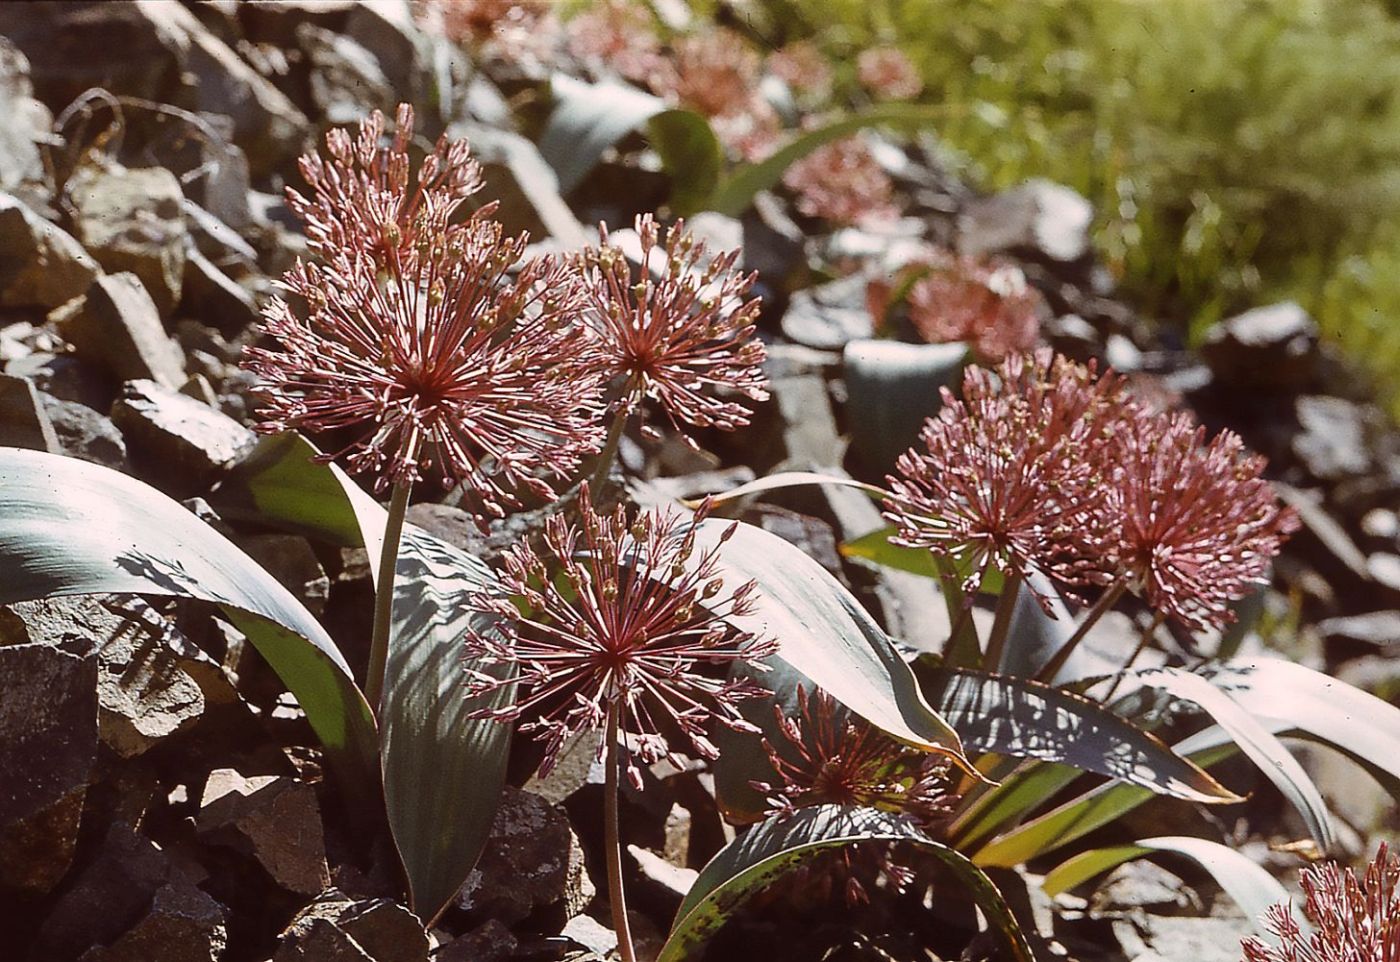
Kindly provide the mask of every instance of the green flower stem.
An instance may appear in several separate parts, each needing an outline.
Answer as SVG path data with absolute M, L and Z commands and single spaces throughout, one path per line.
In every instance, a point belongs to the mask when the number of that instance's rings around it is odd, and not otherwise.
M 394 487 L 389 505 L 378 567 L 372 640 L 365 689 L 366 699 L 377 718 L 381 715 L 381 700 L 384 686 L 389 644 L 396 564 L 412 484 L 405 482 Z
M 1158 611 L 1149 625 L 1144 629 L 1134 650 L 1117 674 L 1109 688 L 1101 700 L 1105 705 L 1109 702 L 1128 672 L 1154 636 L 1166 617 L 1166 611 Z
M 1106 590 L 1081 621 L 1072 635 L 1040 670 L 1035 675 L 1036 680 L 1049 682 L 1053 679 L 1088 632 L 1106 612 L 1114 606 L 1126 589 L 1126 579 L 1121 577 Z
M 615 415 L 608 432 L 604 446 L 600 453 L 589 484 L 596 504 L 598 493 L 609 478 L 612 466 L 615 460 L 625 428 L 627 419 L 627 415 Z
M 1016 604 L 1020 586 L 1023 580 L 1019 573 L 1007 573 L 1004 578 L 1003 589 L 998 603 L 983 662 L 984 671 L 999 672 L 1000 665 Z
M 618 813 L 619 801 L 619 776 L 623 759 L 618 749 L 619 707 L 614 701 L 608 707 L 605 740 L 605 843 L 610 907 L 622 962 L 636 962 L 624 895 Z

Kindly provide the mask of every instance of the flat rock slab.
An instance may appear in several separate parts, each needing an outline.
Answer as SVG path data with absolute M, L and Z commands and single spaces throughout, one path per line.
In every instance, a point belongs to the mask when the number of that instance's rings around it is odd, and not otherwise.
M 0 306 L 55 308 L 84 293 L 102 270 L 97 263 L 70 234 L 45 220 L 15 197 L 0 193 Z
M 139 278 L 130 272 L 98 277 L 86 292 L 85 300 L 60 322 L 60 331 L 79 357 L 97 364 L 121 380 L 150 379 L 170 388 L 177 388 L 185 382 L 184 357 L 179 345 L 165 332 L 157 307 Z
M 254 434 L 230 417 L 193 398 L 152 381 L 143 379 L 128 382 L 112 410 L 112 421 L 122 433 L 133 461 L 138 468 L 151 467 L 157 481 L 169 491 L 176 491 L 186 496 L 205 489 L 246 454 L 257 443 Z
M 245 777 L 233 769 L 218 769 L 210 774 L 203 793 L 196 827 L 202 837 L 253 856 L 279 886 L 297 894 L 314 895 L 327 889 L 329 878 L 319 806 L 313 787 L 302 781 L 282 776 Z

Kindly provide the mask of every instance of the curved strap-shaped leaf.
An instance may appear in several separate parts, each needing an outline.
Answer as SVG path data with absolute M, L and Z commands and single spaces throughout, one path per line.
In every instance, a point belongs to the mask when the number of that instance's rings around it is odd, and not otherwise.
M 916 664 L 915 671 L 929 700 L 959 733 L 966 749 L 1060 763 L 1151 789 L 1157 793 L 1205 803 L 1227 803 L 1244 801 L 1200 768 L 1176 754 L 1153 735 L 1087 698 L 1035 681 L 968 670 L 931 671 Z
M 703 868 L 679 910 L 670 935 L 658 956 L 658 962 L 678 962 L 693 957 L 738 905 L 776 878 L 824 850 L 864 841 L 895 841 L 914 845 L 938 859 L 957 876 L 988 920 L 1007 954 L 1002 957 L 1020 962 L 1033 962 L 1033 956 L 1016 921 L 995 885 L 963 855 L 926 837 L 906 819 L 869 809 L 834 806 L 820 806 L 800 810 L 788 817 L 776 816 L 753 828 L 724 848 Z
M 696 528 L 697 548 L 702 551 L 719 546 L 720 571 L 733 587 L 750 580 L 756 581 L 754 613 L 733 620 L 740 628 L 780 640 L 778 657 L 859 715 L 901 741 L 947 756 L 964 769 L 971 767 L 963 755 L 958 734 L 926 703 L 910 670 L 887 637 L 856 599 L 815 560 L 779 537 L 748 524 L 707 519 Z
M 917 442 L 922 425 L 942 407 L 940 387 L 953 387 L 961 381 L 963 368 L 969 357 L 969 348 L 965 343 L 915 344 L 883 339 L 857 339 L 846 344 L 843 350 L 843 371 L 848 394 L 847 408 L 850 422 L 861 426 L 851 441 L 862 461 L 871 471 L 884 473 L 894 470 L 896 459 Z
M 296 697 L 326 749 L 358 774 L 373 772 L 377 750 L 373 717 L 338 647 L 312 615 L 281 584 L 231 542 L 171 498 L 134 478 L 85 461 L 26 450 L 0 448 L 0 571 L 0 603 L 71 594 L 124 593 L 189 597 L 223 606 Z
M 1046 875 L 1041 887 L 1051 896 L 1064 892 L 1127 861 L 1159 852 L 1168 852 L 1189 858 L 1207 871 L 1244 912 L 1261 935 L 1270 934 L 1262 928 L 1261 919 L 1270 906 L 1289 903 L 1288 892 L 1271 874 L 1244 855 L 1216 842 L 1189 836 L 1162 836 L 1138 840 L 1132 844 L 1086 851 L 1066 860 Z M 1307 932 L 1307 922 L 1294 913 L 1300 925 Z
M 693 111 L 669 107 L 664 100 L 615 80 L 591 84 L 557 73 L 550 82 L 556 105 L 549 118 L 538 144 L 542 156 L 556 173 L 562 194 L 576 187 L 597 164 L 607 149 L 629 133 L 643 127 L 673 181 L 673 205 L 683 212 L 695 211 L 713 191 L 719 179 L 724 153 L 707 119 Z
M 477 559 L 409 525 L 404 530 L 396 566 L 393 615 L 382 724 L 382 773 L 389 821 L 408 879 L 414 908 L 426 920 L 438 914 L 465 880 L 486 842 L 505 775 L 512 725 L 465 717 L 479 705 L 461 694 L 466 662 L 459 642 L 469 626 L 486 631 L 490 619 L 470 606 L 469 595 L 493 583 L 490 570 Z M 312 463 L 316 449 L 297 435 L 265 439 L 227 485 L 231 500 L 261 509 L 263 519 L 343 543 L 364 544 L 372 557 L 378 557 L 386 518 L 386 511 L 334 466 Z
M 709 209 L 734 217 L 742 215 L 758 193 L 776 186 L 790 166 L 824 145 L 843 138 L 868 127 L 881 126 L 916 128 L 929 126 L 946 118 L 949 112 L 948 105 L 887 104 L 854 114 L 804 133 L 763 161 L 739 167 L 728 177 L 719 183 L 705 205 Z

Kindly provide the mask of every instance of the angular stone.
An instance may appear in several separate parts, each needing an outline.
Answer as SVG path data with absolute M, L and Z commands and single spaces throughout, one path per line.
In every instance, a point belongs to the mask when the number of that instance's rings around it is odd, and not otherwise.
M 618 937 L 615 931 L 588 915 L 582 914 L 571 918 L 561 932 L 561 936 L 581 946 L 587 951 L 600 958 L 610 958 L 618 947 Z
M 871 338 L 874 333 L 874 322 L 866 302 L 866 278 L 858 274 L 820 286 L 802 289 L 793 294 L 781 321 L 782 333 L 799 345 L 818 350 L 837 351 L 853 340 Z
M 299 913 L 284 930 L 273 962 L 320 962 L 326 949 L 332 949 L 331 958 L 338 958 L 351 947 L 373 962 L 427 962 L 430 949 L 429 938 L 418 918 L 404 906 L 385 899 L 361 900 L 352 899 L 335 889 L 328 889 Z M 344 957 L 361 958 L 352 953 Z
M 958 250 L 971 255 L 1012 252 L 1039 256 L 1055 262 L 1072 262 L 1083 258 L 1090 250 L 1089 230 L 1093 219 L 1093 206 L 1073 189 L 1046 180 L 1034 179 L 1019 187 L 969 204 L 958 218 Z
M 96 752 L 97 736 L 96 662 L 36 638 L 33 642 L 0 646 L 0 771 L 5 775 L 0 780 L 0 890 L 35 895 L 48 893 L 66 874 L 72 862 L 84 798 Z
M 157 845 L 124 821 L 117 821 L 109 828 L 94 857 L 67 886 L 42 923 L 30 955 L 34 959 L 75 959 L 92 946 L 110 944 L 140 920 L 156 894 L 168 881 L 171 870 L 170 859 Z
M 356 41 L 339 33 L 305 22 L 297 28 L 296 39 L 310 66 L 309 86 L 311 102 L 327 123 L 338 126 L 356 123 L 372 108 L 391 114 L 395 106 L 394 93 L 376 57 Z
M 563 811 L 533 794 L 505 786 L 486 848 L 455 899 L 458 907 L 511 923 L 520 921 L 542 907 L 561 906 L 565 919 L 577 914 L 596 894 L 584 866 L 582 849 Z
M 150 467 L 156 476 L 153 480 L 171 490 L 192 494 L 204 489 L 246 454 L 257 443 L 253 433 L 231 418 L 190 397 L 149 380 L 136 380 L 126 383 L 122 396 L 112 407 L 112 421 L 123 434 L 132 458 L 138 468 Z
M 579 247 L 589 242 L 587 233 L 559 192 L 558 179 L 533 142 L 518 134 L 461 120 L 448 128 L 448 136 L 455 139 L 464 137 L 469 140 L 475 157 L 481 162 L 486 185 L 483 193 L 500 202 L 496 216 L 510 233 L 528 231 L 534 240 L 551 237 L 570 247 Z
M 1296 390 L 1306 387 L 1315 377 L 1318 361 L 1318 327 L 1307 311 L 1294 302 L 1282 302 L 1256 308 L 1227 319 L 1211 327 L 1201 348 L 1201 354 L 1219 379 L 1232 386 L 1285 390 Z
M 845 447 L 836 427 L 825 382 L 819 377 L 807 376 L 778 379 L 771 382 L 771 390 L 783 426 L 784 460 L 788 468 L 800 470 L 838 466 L 842 463 Z
M 271 962 L 376 962 L 353 938 L 325 918 L 312 918 L 298 931 L 284 935 Z
M 468 933 L 442 946 L 434 955 L 434 962 L 500 962 L 513 957 L 519 943 L 508 927 L 496 919 L 488 919 L 485 923 Z M 563 934 L 568 937 L 568 925 Z
M 18 199 L 7 194 L 0 194 L 0 306 L 54 308 L 84 293 L 102 269 L 74 237 L 41 217 Z
M 178 178 L 166 168 L 124 169 L 81 168 L 68 182 L 68 191 L 75 209 L 75 232 L 90 253 L 109 273 L 130 272 L 139 277 L 162 317 L 168 316 L 180 299 L 187 235 L 182 209 L 183 193 Z
M 666 859 L 644 848 L 628 844 L 627 849 L 638 866 L 644 887 L 639 893 L 661 915 L 673 914 L 693 886 L 699 874 L 696 870 L 675 865 Z
M 376 59 L 387 80 L 389 89 L 398 93 L 399 99 L 411 101 L 420 108 L 420 116 L 428 117 L 425 111 L 434 95 L 435 80 L 431 67 L 435 50 L 441 50 L 445 57 L 452 57 L 453 49 L 450 45 L 439 46 L 433 37 L 426 34 L 416 23 L 412 7 L 407 0 L 376 0 L 372 3 L 352 3 L 341 32 L 369 51 Z
M 89 288 L 82 306 L 61 325 L 61 333 L 81 358 L 103 367 L 121 380 L 152 379 L 167 387 L 176 388 L 185 381 L 183 355 L 178 346 L 166 333 L 156 306 L 138 278 L 133 273 L 121 273 L 97 278 Z
M 182 879 L 171 882 L 157 891 L 148 914 L 109 946 L 96 946 L 85 953 L 78 962 L 147 962 L 158 959 L 162 962 L 218 962 L 227 947 L 226 909 L 195 885 Z
M 121 434 L 108 418 L 84 404 L 40 394 L 40 399 L 55 434 L 61 453 L 123 471 L 129 470 L 126 446 Z
M 57 436 L 33 383 L 26 379 L 7 375 L 0 375 L 0 446 L 18 447 L 58 454 L 61 450 Z
M 1372 465 L 1365 434 L 1366 426 L 1363 410 L 1352 402 L 1334 397 L 1302 396 L 1295 400 L 1295 409 L 1301 431 L 1293 437 L 1291 444 L 1294 453 L 1316 478 L 1333 481 L 1365 473 Z
M 198 833 L 210 841 L 252 855 L 278 885 L 292 892 L 309 895 L 323 891 L 330 883 L 319 806 L 313 788 L 305 782 L 281 776 L 244 777 L 232 768 L 212 771 L 204 787 L 197 824 Z
M 234 336 L 255 324 L 259 315 L 252 295 L 215 265 L 196 247 L 191 247 L 187 252 L 182 285 L 181 313 L 217 329 L 224 334 Z
M 120 619 L 99 651 L 100 672 L 98 677 L 99 731 L 102 742 L 122 759 L 138 756 L 170 736 L 193 727 L 206 709 L 203 689 L 182 667 L 178 649 L 191 647 L 164 618 L 145 605 L 134 603 L 128 619 Z

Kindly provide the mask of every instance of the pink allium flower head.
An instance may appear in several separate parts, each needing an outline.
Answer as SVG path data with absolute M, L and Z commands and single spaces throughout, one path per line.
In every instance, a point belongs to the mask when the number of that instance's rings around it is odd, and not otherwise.
M 380 473 L 378 487 L 417 480 L 430 465 L 462 485 L 464 504 L 482 522 L 520 503 L 514 492 L 523 488 L 547 498 L 554 494 L 541 475 L 568 476 L 587 453 L 598 449 L 601 384 L 579 360 L 570 330 L 579 307 L 571 272 L 545 258 L 527 261 L 511 279 L 507 272 L 519 261 L 526 238 L 505 239 L 497 222 L 476 218 L 421 239 L 409 272 L 383 274 L 374 258 L 358 253 L 338 256 L 325 266 L 299 264 L 284 277 L 284 285 L 309 306 L 304 319 L 279 298 L 265 310 L 265 330 L 281 343 L 277 350 L 252 350 L 250 368 L 265 380 L 266 408 L 260 430 L 356 428 L 361 436 L 343 451 L 348 469 Z
M 1285 905 L 1272 906 L 1264 915 L 1264 927 L 1281 942 L 1275 948 L 1252 936 L 1241 943 L 1246 962 L 1400 962 L 1400 858 L 1392 855 L 1384 842 L 1361 879 L 1332 862 L 1304 868 L 1301 875 L 1306 914 L 1316 930 L 1306 936 Z
M 975 591 L 988 567 L 1023 577 L 1034 570 L 1050 573 L 1069 583 L 1104 580 L 1097 566 L 1112 538 L 1101 526 L 1091 525 L 1091 507 L 1103 494 L 1095 487 L 1102 480 L 1104 443 L 1131 407 L 1123 396 L 1122 379 L 1110 372 L 1098 377 L 1095 369 L 1055 356 L 1047 347 L 1030 356 L 1012 355 L 993 371 L 974 366 L 965 371 L 962 400 L 944 389 L 942 410 L 926 422 L 921 435 L 922 451 L 913 448 L 898 459 L 885 514 L 897 528 L 895 543 L 969 561 L 974 569 L 964 588 Z
M 1038 343 L 1041 317 L 1048 310 L 1040 294 L 1027 284 L 1023 273 L 1014 265 L 983 261 L 971 257 L 948 257 L 912 268 L 923 273 L 909 288 L 906 300 L 909 321 L 919 336 L 929 343 L 968 342 L 980 358 L 998 362 L 1007 355 L 1030 352 Z
M 479 52 L 509 60 L 543 63 L 551 59 L 561 31 L 551 0 L 435 0 L 420 7 L 450 41 L 475 47 Z
M 753 329 L 760 303 L 747 297 L 755 276 L 736 272 L 737 250 L 710 257 L 704 244 L 695 240 L 680 220 L 663 237 L 651 214 L 637 219 L 643 266 L 636 277 L 624 253 L 609 244 L 605 226 L 600 247 L 587 250 L 581 258 L 582 283 L 590 302 L 586 316 L 596 337 L 596 368 L 621 390 L 616 409 L 626 414 L 638 409 L 647 398 L 655 400 L 678 430 L 682 424 L 730 430 L 748 423 L 750 411 L 742 404 L 713 397 L 715 391 L 733 392 L 759 402 L 769 397 L 762 367 L 766 354 Z
M 387 145 L 383 144 L 384 116 L 377 110 L 361 123 L 357 137 L 340 127 L 326 134 L 327 160 L 312 152 L 299 159 L 300 170 L 313 192 L 309 199 L 289 187 L 287 197 L 290 209 L 303 222 L 311 249 L 326 260 L 353 249 L 370 253 L 384 269 L 399 269 L 401 260 L 411 257 L 422 239 L 442 230 L 455 210 L 483 185 L 480 166 L 471 156 L 467 141 L 441 139 L 412 176 L 408 150 L 413 134 L 414 117 L 411 105 L 401 104 L 397 110 L 395 138 Z
M 767 62 L 768 72 L 784 81 L 792 90 L 815 96 L 821 96 L 829 91 L 832 78 L 831 67 L 815 43 L 807 39 L 791 43 L 769 55 Z
M 897 211 L 893 199 L 893 185 L 887 173 L 880 166 L 864 140 L 857 135 L 824 145 L 790 166 L 783 175 L 783 184 L 795 193 L 798 210 L 806 216 L 818 218 L 843 226 L 865 224 L 895 218 Z
M 755 782 L 752 787 L 767 794 L 771 813 L 789 813 L 806 806 L 829 804 L 867 807 L 908 816 L 923 829 L 931 829 L 951 813 L 956 797 L 951 790 L 948 759 L 904 746 L 839 705 L 830 695 L 819 689 L 810 699 L 805 688 L 798 686 L 799 716 L 789 719 L 775 706 L 776 718 L 786 746 L 778 747 L 765 740 L 764 744 L 779 780 L 774 783 Z M 914 877 L 910 870 L 894 860 L 889 843 L 844 848 L 840 856 L 845 878 L 844 894 L 849 905 L 867 901 L 869 884 L 883 876 L 895 890 L 903 890 Z
M 1113 474 L 1097 504 L 1102 526 L 1121 532 L 1106 561 L 1109 569 L 1126 575 L 1152 606 L 1195 629 L 1220 628 L 1235 618 L 1228 605 L 1244 596 L 1255 585 L 1265 582 L 1269 564 L 1298 522 L 1293 510 L 1281 507 L 1269 482 L 1260 476 L 1266 460 L 1246 451 L 1239 437 L 1227 431 L 1204 444 L 1204 430 L 1186 413 L 1141 415 L 1125 420 L 1113 440 L 1109 463 Z
M 653 78 L 662 62 L 660 41 L 654 30 L 652 19 L 646 7 L 627 0 L 601 0 L 569 20 L 566 27 L 568 49 L 574 57 L 597 68 L 612 71 L 624 78 L 637 82 L 647 82 Z
M 603 729 L 609 709 L 619 712 L 619 728 L 625 737 L 629 778 L 640 788 L 640 767 L 675 754 L 666 741 L 666 732 L 679 732 L 699 755 L 713 760 L 718 752 L 705 733 L 712 721 L 743 731 L 757 731 L 738 714 L 735 702 L 765 693 L 750 680 L 722 681 L 700 672 L 705 665 L 722 669 L 738 661 L 756 665 L 777 650 L 777 644 L 736 628 L 730 620 L 753 612 L 753 581 L 730 589 L 719 572 L 719 545 L 697 553 L 693 528 L 681 525 L 679 514 L 643 513 L 633 518 L 620 506 L 611 516 L 594 513 L 585 483 L 580 496 L 581 524 L 573 525 L 557 514 L 547 521 L 543 555 L 522 543 L 506 554 L 501 582 L 506 594 L 522 597 L 530 612 L 524 617 L 501 595 L 483 595 L 476 602 L 502 617 L 502 630 L 468 635 L 467 650 L 488 665 L 515 665 L 516 675 L 501 680 L 483 671 L 474 672 L 467 687 L 470 695 L 482 695 L 516 686 L 516 702 L 503 708 L 479 709 L 475 717 L 525 720 L 520 727 L 545 745 L 542 773 L 549 772 L 565 739 L 580 731 Z
M 876 96 L 887 99 L 910 99 L 922 91 L 923 83 L 917 70 L 905 54 L 896 47 L 884 46 L 863 50 L 857 58 L 857 73 L 860 84 Z
M 716 28 L 680 37 L 674 42 L 670 69 L 656 75 L 657 91 L 668 93 L 685 106 L 711 118 L 745 112 L 751 105 L 760 75 L 761 59 L 744 38 L 726 28 Z

